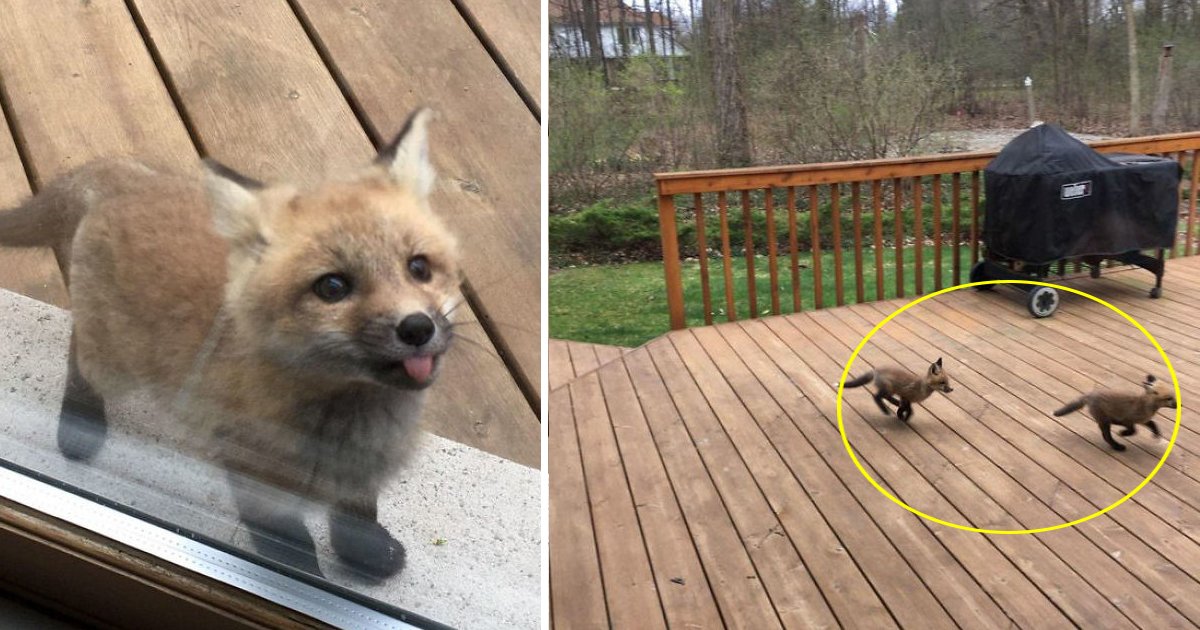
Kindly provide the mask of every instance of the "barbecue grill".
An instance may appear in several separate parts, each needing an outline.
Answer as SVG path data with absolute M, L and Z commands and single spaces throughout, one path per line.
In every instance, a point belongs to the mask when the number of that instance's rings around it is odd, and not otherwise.
M 1178 218 L 1178 189 L 1183 168 L 1174 160 L 1146 155 L 1122 154 L 1101 154 L 1054 125 L 1044 124 L 1028 130 L 1010 142 L 985 168 L 984 258 L 971 269 L 971 282 L 1003 279 L 1044 281 L 1054 264 L 1076 259 L 1090 267 L 1092 277 L 1099 277 L 1103 261 L 1112 260 L 1146 269 L 1155 275 L 1155 285 L 1150 292 L 1151 299 L 1161 295 L 1164 266 L 1163 250 L 1174 243 Z M 1027 295 L 1027 306 L 1034 318 L 1053 315 L 1059 304 L 1058 291 L 1047 286 L 1014 284 Z M 1157 256 L 1146 255 L 1142 251 L 1157 249 Z

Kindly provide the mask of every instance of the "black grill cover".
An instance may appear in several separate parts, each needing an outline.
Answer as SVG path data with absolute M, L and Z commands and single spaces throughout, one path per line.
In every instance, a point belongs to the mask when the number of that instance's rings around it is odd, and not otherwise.
M 1032 263 L 1048 263 L 1069 257 L 1088 255 L 1118 255 L 1129 251 L 1173 246 L 1178 218 L 1178 189 L 1183 168 L 1173 160 L 1142 155 L 1118 154 L 1102 155 L 1055 125 L 1043 124 L 1016 137 L 985 168 L 986 200 L 983 239 L 991 254 Z

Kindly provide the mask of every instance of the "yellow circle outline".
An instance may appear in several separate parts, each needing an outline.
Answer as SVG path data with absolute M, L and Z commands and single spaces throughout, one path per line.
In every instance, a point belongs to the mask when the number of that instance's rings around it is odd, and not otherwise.
M 1052 531 L 1077 525 L 1102 515 L 1117 507 L 1132 497 L 1150 482 L 1164 464 L 1176 441 L 1181 424 L 1182 404 L 1177 376 L 1168 356 L 1154 337 L 1137 321 L 1115 306 L 1083 291 L 1057 284 L 1028 280 L 992 280 L 968 283 L 946 288 L 923 296 L 899 308 L 876 325 L 862 340 L 854 350 L 844 368 L 838 387 L 836 406 L 838 428 L 847 452 L 860 473 L 882 494 L 893 502 L 919 517 L 954 529 L 987 534 L 1033 534 Z M 1155 467 L 1139 485 L 1111 505 L 1092 514 L 1072 521 L 1053 526 L 1020 530 L 1000 530 L 971 527 L 949 522 L 926 514 L 908 505 L 890 493 L 876 482 L 860 463 L 849 442 L 843 420 L 843 397 L 845 380 L 853 363 L 864 346 L 886 323 L 913 306 L 942 294 L 965 288 L 996 284 L 1017 284 L 1045 286 L 1080 295 L 1101 304 L 1118 313 L 1144 334 L 1159 352 L 1172 378 L 1177 405 L 1174 430 L 1165 451 Z

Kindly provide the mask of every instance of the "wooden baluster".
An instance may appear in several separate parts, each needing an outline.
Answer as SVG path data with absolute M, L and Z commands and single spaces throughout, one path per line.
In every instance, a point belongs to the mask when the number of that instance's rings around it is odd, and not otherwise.
M 802 308 L 799 262 L 796 199 L 794 187 L 787 187 L 787 204 L 789 235 L 789 244 L 791 260 L 791 274 L 794 312 L 800 312 Z
M 864 303 L 863 252 L 861 216 L 860 182 L 854 180 L 851 190 L 853 213 L 854 241 L 856 293 L 856 303 Z
M 673 195 L 660 195 L 658 206 L 660 225 L 660 234 L 662 245 L 670 325 L 672 329 L 681 329 L 686 327 L 684 309 L 680 258 L 679 253 L 674 200 Z
M 844 287 L 841 234 L 840 197 L 839 184 L 835 182 L 831 185 L 832 225 L 832 235 L 834 251 L 835 283 L 835 297 L 836 305 L 840 306 L 844 304 Z
M 894 247 L 895 251 L 894 264 L 896 291 L 896 297 L 905 297 L 903 271 L 904 266 L 903 217 L 902 207 L 903 199 L 903 187 L 901 178 L 893 178 L 893 207 L 894 229 Z
M 702 197 L 701 193 L 694 193 L 694 207 L 696 223 L 698 251 L 705 324 L 710 326 L 713 322 L 711 293 L 706 236 L 706 223 Z
M 923 295 L 923 250 L 924 236 L 922 190 L 921 176 L 912 177 L 913 191 L 914 221 L 914 287 L 916 295 Z
M 1177 232 L 1175 239 L 1175 244 L 1169 249 L 1169 256 L 1172 258 L 1182 255 L 1182 245 L 1179 241 L 1179 236 Z M 1186 156 L 1186 151 L 1177 151 L 1172 158 L 1179 164 L 1181 172 L 1185 172 L 1184 163 Z M 1182 181 L 1178 191 L 1178 205 L 1184 204 Z
M 767 224 L 766 232 L 767 236 L 768 258 L 772 310 L 772 314 L 777 315 L 781 312 L 780 303 L 777 253 L 777 241 L 774 217 L 773 191 L 770 187 L 764 190 L 765 200 L 764 206 Z
M 743 215 L 744 237 L 744 249 L 746 261 L 749 318 L 756 318 L 758 314 L 757 301 L 757 292 L 755 270 L 752 215 L 749 190 L 742 190 L 741 199 Z
M 1193 241 L 1195 237 L 1194 227 L 1197 205 L 1197 195 L 1200 194 L 1200 168 L 1198 168 L 1198 158 L 1200 158 L 1200 149 L 1192 149 L 1192 158 L 1188 210 L 1187 231 L 1185 239 L 1185 255 L 1192 256 Z
M 814 308 L 818 309 L 823 308 L 823 293 L 821 269 L 821 253 L 819 227 L 818 189 L 816 185 L 811 185 L 809 189 L 810 197 L 810 216 L 811 250 L 812 254 L 811 265 L 813 273 L 814 297 Z
M 872 180 L 872 202 L 874 233 L 874 247 L 876 282 L 876 300 L 884 300 L 883 242 L 882 227 L 882 180 Z
M 971 179 L 971 205 L 972 211 L 970 241 L 971 240 L 971 262 L 973 266 L 980 259 L 979 250 L 980 235 L 979 230 L 979 213 L 980 199 L 981 177 L 980 171 L 977 170 L 972 172 Z
M 942 218 L 941 214 L 942 190 L 942 174 L 935 174 L 932 179 L 933 193 L 933 228 L 932 233 L 934 252 L 934 291 L 942 289 Z
M 955 286 L 962 284 L 961 277 L 961 222 L 960 218 L 961 196 L 961 173 L 955 172 L 952 177 L 952 253 L 953 259 L 952 264 L 953 282 Z
M 718 193 L 718 203 L 721 231 L 723 265 L 727 320 L 733 322 L 736 318 L 736 308 L 734 294 L 730 232 L 728 217 L 726 192 L 722 191 Z

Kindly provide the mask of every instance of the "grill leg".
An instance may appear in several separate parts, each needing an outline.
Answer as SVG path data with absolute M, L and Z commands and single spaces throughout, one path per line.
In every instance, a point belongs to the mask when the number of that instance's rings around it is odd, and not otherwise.
M 1147 270 L 1155 275 L 1155 285 L 1150 292 L 1150 298 L 1157 298 L 1161 296 L 1162 286 L 1162 281 L 1165 271 L 1165 249 L 1159 249 L 1155 257 L 1148 256 L 1138 251 L 1129 252 L 1112 258 L 1126 264 L 1134 265 Z

